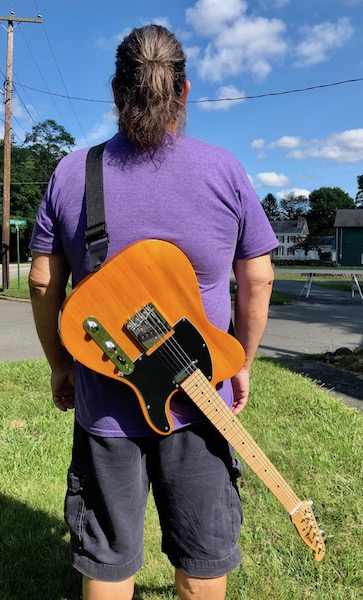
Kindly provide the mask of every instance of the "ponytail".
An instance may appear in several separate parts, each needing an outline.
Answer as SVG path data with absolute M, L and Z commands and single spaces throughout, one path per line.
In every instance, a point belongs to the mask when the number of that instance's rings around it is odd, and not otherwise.
M 182 98 L 182 94 L 186 80 L 185 70 L 186 58 L 179 42 L 172 33 L 163 27 L 156 25 L 150 25 L 132 31 L 118 47 L 116 55 L 116 71 L 113 83 L 115 101 L 119 114 L 119 129 L 128 139 L 137 151 L 152 153 L 163 144 L 168 130 L 179 133 L 185 123 L 185 105 Z

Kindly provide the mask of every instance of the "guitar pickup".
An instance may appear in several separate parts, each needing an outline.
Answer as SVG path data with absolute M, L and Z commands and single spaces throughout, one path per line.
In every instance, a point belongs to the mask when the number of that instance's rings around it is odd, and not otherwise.
M 91 316 L 86 318 L 83 323 L 83 328 L 87 333 L 97 344 L 120 371 L 120 376 L 128 375 L 134 371 L 134 364 L 131 360 L 112 337 L 108 333 L 99 321 L 95 318 Z
M 146 351 L 150 349 L 170 332 L 172 328 L 152 303 L 148 303 L 138 311 L 127 321 L 125 326 L 127 330 Z

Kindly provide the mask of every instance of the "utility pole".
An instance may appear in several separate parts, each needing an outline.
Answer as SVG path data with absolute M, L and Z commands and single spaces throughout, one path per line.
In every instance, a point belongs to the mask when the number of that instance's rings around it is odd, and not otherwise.
M 13 83 L 12 79 L 13 65 L 13 39 L 14 23 L 42 23 L 40 16 L 39 14 L 37 19 L 17 18 L 11 10 L 11 16 L 0 16 L 0 21 L 7 21 L 7 44 L 6 67 L 6 79 L 4 83 L 5 89 L 5 116 L 4 139 L 4 167 L 3 190 L 3 212 L 2 235 L 2 246 L 1 250 L 2 260 L 2 289 L 6 291 L 9 287 L 9 266 L 10 244 L 10 228 L 9 224 L 10 210 L 10 191 L 11 169 L 11 127 L 12 105 L 12 89 Z

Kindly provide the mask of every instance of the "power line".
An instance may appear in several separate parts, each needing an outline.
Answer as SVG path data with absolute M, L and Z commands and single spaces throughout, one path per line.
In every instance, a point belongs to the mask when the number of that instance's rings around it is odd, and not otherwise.
M 22 99 L 17 89 L 16 85 L 14 85 L 14 90 L 15 90 L 20 101 L 28 115 L 33 123 L 36 125 L 36 123 L 28 108 Z M 26 133 L 24 129 L 22 128 L 24 132 L 25 133 Z M 14 115 L 13 116 L 15 119 Z
M 277 92 L 272 92 L 256 95 L 244 96 L 229 98 L 209 99 L 191 100 L 187 103 L 194 103 L 221 102 L 254 99 L 277 96 L 310 91 L 313 90 L 325 88 L 363 81 L 363 78 L 355 78 L 357 79 L 352 79 L 340 81 L 332 83 L 318 85 Z
M 276 92 L 272 92 L 256 95 L 242 96 L 230 98 L 209 99 L 191 100 L 186 102 L 190 104 L 224 102 L 229 102 L 278 96 L 304 92 L 347 84 L 351 83 L 355 83 L 363 81 L 363 77 L 361 78 L 357 78 L 330 83 L 282 91 Z M 44 94 L 48 94 L 63 98 L 80 101 L 94 103 L 102 103 L 113 104 L 113 101 L 109 100 L 93 99 L 74 96 L 70 96 L 58 93 L 43 90 L 22 84 L 18 82 L 18 85 L 24 88 Z
M 63 77 L 57 60 L 54 52 L 47 32 L 44 24 L 42 21 L 42 25 L 46 39 L 52 55 L 55 64 L 62 83 L 70 104 L 73 113 L 78 124 L 80 130 L 87 144 L 87 139 L 79 120 L 76 112 L 73 105 L 71 97 L 70 97 Z M 36 0 L 34 0 L 35 7 L 40 15 L 39 8 L 37 4 Z
M 20 143 L 22 143 L 22 141 L 18 134 L 15 131 L 11 126 L 11 131 L 13 135 L 17 137 Z M 0 120 L 5 126 L 5 120 L 1 117 L 0 116 Z M 20 128 L 22 128 L 22 127 L 19 122 L 18 122 L 14 116 L 13 115 L 14 120 L 16 120 Z
M 12 186 L 17 185 L 17 186 L 28 185 L 48 185 L 49 181 L 50 180 L 42 182 L 42 181 L 23 182 L 11 182 L 11 184 Z
M 31 120 L 33 121 L 34 125 L 36 125 L 36 123 L 34 119 L 21 97 L 18 90 L 16 89 L 16 85 L 14 85 L 14 80 L 13 82 L 13 90 L 15 90 L 20 101 Z M 12 112 L 12 119 L 16 122 L 18 126 L 23 132 L 26 136 L 26 131 L 18 120 L 14 115 Z M 22 141 L 19 136 L 15 131 L 13 127 L 11 127 L 11 130 L 13 134 L 17 137 L 20 142 L 21 143 L 23 142 Z M 31 102 L 29 96 L 28 96 L 26 91 L 23 93 L 25 93 L 34 109 L 37 110 Z M 6 75 L 0 70 L 0 74 L 4 77 L 4 81 L 6 79 Z
M 43 90 L 22 84 L 18 83 L 21 87 L 44 94 L 50 94 L 59 97 L 67 99 L 82 101 L 93 103 L 100 103 L 113 104 L 113 101 L 109 100 L 102 100 L 85 98 L 74 96 L 70 96 L 58 93 Z
M 26 90 L 24 89 L 23 91 L 31 106 L 38 115 L 41 120 L 42 117 L 41 115 L 33 103 Z M 13 83 L 17 84 L 17 79 L 18 79 L 14 69 L 13 70 Z M 6 55 L 1 47 L 0 50 L 5 59 L 6 59 Z M 5 79 L 6 77 L 2 71 L 0 71 L 4 78 Z M 17 92 L 19 96 L 19 92 L 17 90 Z
M 25 43 L 33 60 L 36 67 L 48 92 L 48 93 L 51 97 L 54 105 L 60 116 L 67 129 L 69 129 L 63 116 L 53 97 L 55 95 L 50 92 L 49 88 L 37 62 L 33 53 L 29 45 L 23 32 L 21 27 L 20 26 L 20 31 L 23 37 Z

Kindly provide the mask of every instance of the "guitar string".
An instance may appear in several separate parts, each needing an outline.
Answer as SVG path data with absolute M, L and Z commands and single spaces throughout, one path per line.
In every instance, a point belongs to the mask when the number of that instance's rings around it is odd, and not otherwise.
M 160 358 L 173 376 L 175 376 L 175 367 L 180 369 L 177 372 L 184 370 L 187 375 L 192 375 L 197 369 L 197 368 L 184 350 L 172 335 L 171 338 L 167 339 L 159 348 L 161 357 Z M 147 292 L 140 280 L 135 278 L 134 283 L 135 287 L 143 294 Z M 168 329 L 163 330 L 160 324 L 155 323 L 154 326 L 155 333 L 168 334 Z M 223 413 L 222 408 L 228 412 L 228 418 L 234 416 L 229 407 L 224 402 L 219 410 Z M 208 390 L 208 380 L 204 380 L 204 375 L 201 379 L 202 385 Z M 299 499 L 287 485 L 287 491 L 291 490 L 290 496 L 296 498 L 299 503 Z M 278 471 L 266 457 L 269 464 L 273 469 L 279 475 Z M 245 444 L 249 449 L 249 441 Z M 187 360 L 186 366 L 183 361 Z
M 197 368 L 173 335 L 160 345 L 158 356 L 165 365 L 173 377 L 178 373 L 184 370 L 185 373 L 190 376 L 195 372 Z M 154 318 L 153 329 L 156 334 L 165 335 L 169 332 L 168 328 L 164 326 Z M 140 284 L 139 280 L 135 280 L 136 289 L 140 287 L 140 291 L 145 292 L 144 286 Z M 299 500 L 292 490 L 287 486 L 288 495 Z M 223 404 L 229 416 L 235 417 L 227 405 Z M 265 464 L 271 464 L 273 469 L 277 475 L 281 477 L 278 471 L 266 457 L 267 463 Z M 250 442 L 247 442 L 245 447 L 246 451 L 250 449 Z M 204 383 L 205 388 L 208 389 L 208 379 Z M 184 364 L 186 360 L 188 364 Z M 253 437 L 251 438 L 254 443 Z
M 163 342 L 159 349 L 158 357 L 164 364 L 170 372 L 173 377 L 179 372 L 184 371 L 187 375 L 191 375 L 196 369 L 192 361 L 173 335 Z M 279 473 L 272 463 L 262 453 L 264 465 L 270 468 L 271 474 L 275 480 L 279 479 L 283 481 L 279 491 L 276 495 L 277 499 L 282 493 L 296 503 L 300 501 L 288 484 L 284 481 Z M 169 333 L 169 329 L 165 326 L 150 313 L 148 319 L 155 337 L 160 336 L 159 338 Z M 245 449 L 248 453 L 247 458 L 252 454 L 254 450 L 251 446 L 251 441 L 255 448 L 259 448 L 251 437 L 250 441 L 245 442 Z M 229 421 L 234 415 L 227 406 L 225 405 Z M 202 383 L 206 389 L 209 389 L 205 383 L 202 378 Z M 219 421 L 223 420 L 224 415 L 220 416 L 221 410 L 219 416 Z M 266 487 L 272 488 L 272 484 Z
M 159 348 L 161 359 L 172 375 L 175 375 L 174 369 L 178 367 L 180 373 L 183 370 L 189 375 L 193 374 L 197 368 L 193 366 L 193 362 L 188 355 L 172 335 Z M 299 501 L 299 499 L 268 458 L 262 452 L 262 468 L 268 467 L 273 472 L 275 480 L 280 479 L 280 491 L 274 495 L 278 498 L 283 492 L 291 499 L 293 498 Z M 167 334 L 169 331 L 167 327 L 162 325 L 157 319 L 150 314 L 149 322 L 151 323 L 154 334 L 159 335 Z M 219 421 L 223 420 L 233 421 L 234 416 L 229 407 L 225 404 L 226 411 L 223 410 L 225 406 L 221 405 L 219 409 Z M 250 455 L 259 448 L 253 438 L 248 434 L 249 439 L 246 443 L 245 449 L 250 450 L 246 458 L 249 459 Z M 201 378 L 202 386 L 207 389 L 209 388 Z M 183 359 L 188 361 L 187 365 L 183 365 Z M 250 464 L 251 469 L 254 463 Z

